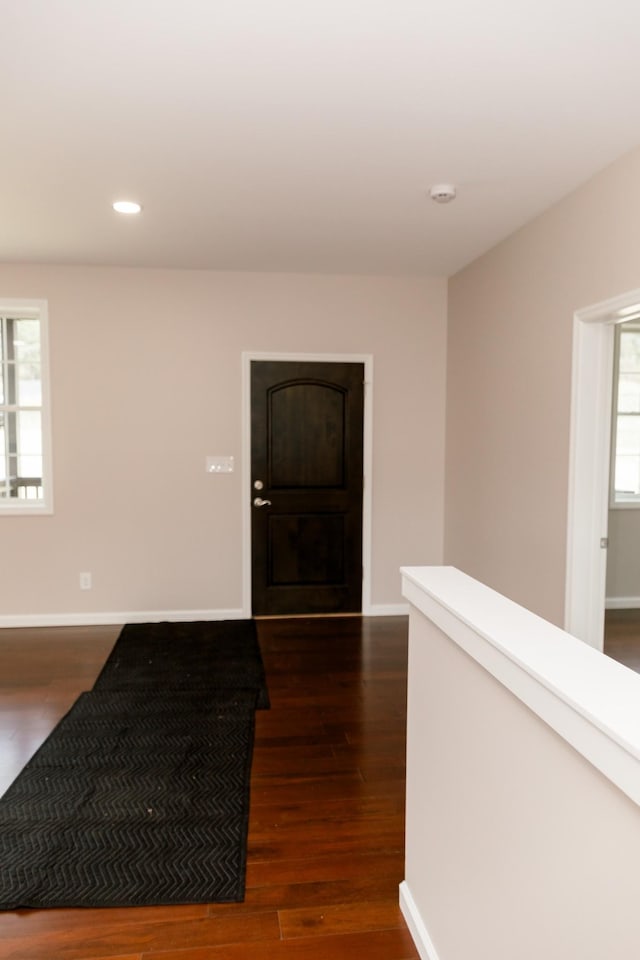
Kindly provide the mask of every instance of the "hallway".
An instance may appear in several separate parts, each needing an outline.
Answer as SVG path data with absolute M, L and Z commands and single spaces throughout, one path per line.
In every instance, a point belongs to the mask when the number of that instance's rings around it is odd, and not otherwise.
M 0 913 L 0 959 L 5 960 L 328 960 L 367 956 L 368 960 L 412 960 L 418 956 L 398 907 L 398 887 L 404 873 L 404 799 L 407 618 L 338 618 L 268 619 L 257 622 L 272 708 L 257 713 L 247 863 L 247 887 L 245 903 L 116 909 L 75 909 Z M 80 692 L 91 686 L 118 633 L 118 627 L 0 630 L 0 789 L 2 793 Z
M 366 955 L 368 960 L 414 960 L 418 956 L 398 907 L 398 886 L 404 875 L 404 821 L 407 618 L 375 617 L 260 619 L 258 629 L 269 686 L 271 710 L 257 712 L 245 903 L 94 910 L 49 910 L 0 913 L 0 960 L 285 960 L 341 960 Z M 119 633 L 119 627 L 0 630 L 0 793 L 4 791 L 81 691 L 90 688 Z M 615 611 L 607 613 L 607 654 L 640 671 L 640 617 L 637 612 Z

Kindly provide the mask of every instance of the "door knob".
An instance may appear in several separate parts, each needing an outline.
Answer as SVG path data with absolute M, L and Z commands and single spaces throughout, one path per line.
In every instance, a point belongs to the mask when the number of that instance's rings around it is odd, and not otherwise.
M 264 499 L 260 497 L 255 497 L 252 504 L 256 507 L 263 507 L 269 505 L 271 505 L 271 501 L 267 499 Z

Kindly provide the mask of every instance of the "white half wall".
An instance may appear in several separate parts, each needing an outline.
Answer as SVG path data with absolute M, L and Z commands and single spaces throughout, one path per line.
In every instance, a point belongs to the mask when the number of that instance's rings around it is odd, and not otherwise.
M 640 855 L 640 676 L 453 568 L 404 569 L 403 590 L 410 603 L 408 701 L 406 868 L 400 903 L 423 960 L 595 960 L 640 957 L 640 927 L 637 921 L 637 866 Z

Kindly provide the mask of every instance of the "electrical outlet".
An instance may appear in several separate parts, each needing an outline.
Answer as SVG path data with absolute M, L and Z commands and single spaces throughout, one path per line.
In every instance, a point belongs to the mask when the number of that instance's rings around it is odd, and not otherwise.
M 79 584 L 81 590 L 90 590 L 92 587 L 92 574 L 89 572 L 81 572 L 79 576 Z

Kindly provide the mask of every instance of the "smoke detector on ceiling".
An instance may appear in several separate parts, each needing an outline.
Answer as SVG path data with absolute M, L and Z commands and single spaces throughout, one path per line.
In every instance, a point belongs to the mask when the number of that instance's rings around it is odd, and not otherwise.
M 438 203 L 447 203 L 453 200 L 456 196 L 456 187 L 450 184 L 438 184 L 431 187 L 430 194 L 431 199 Z

